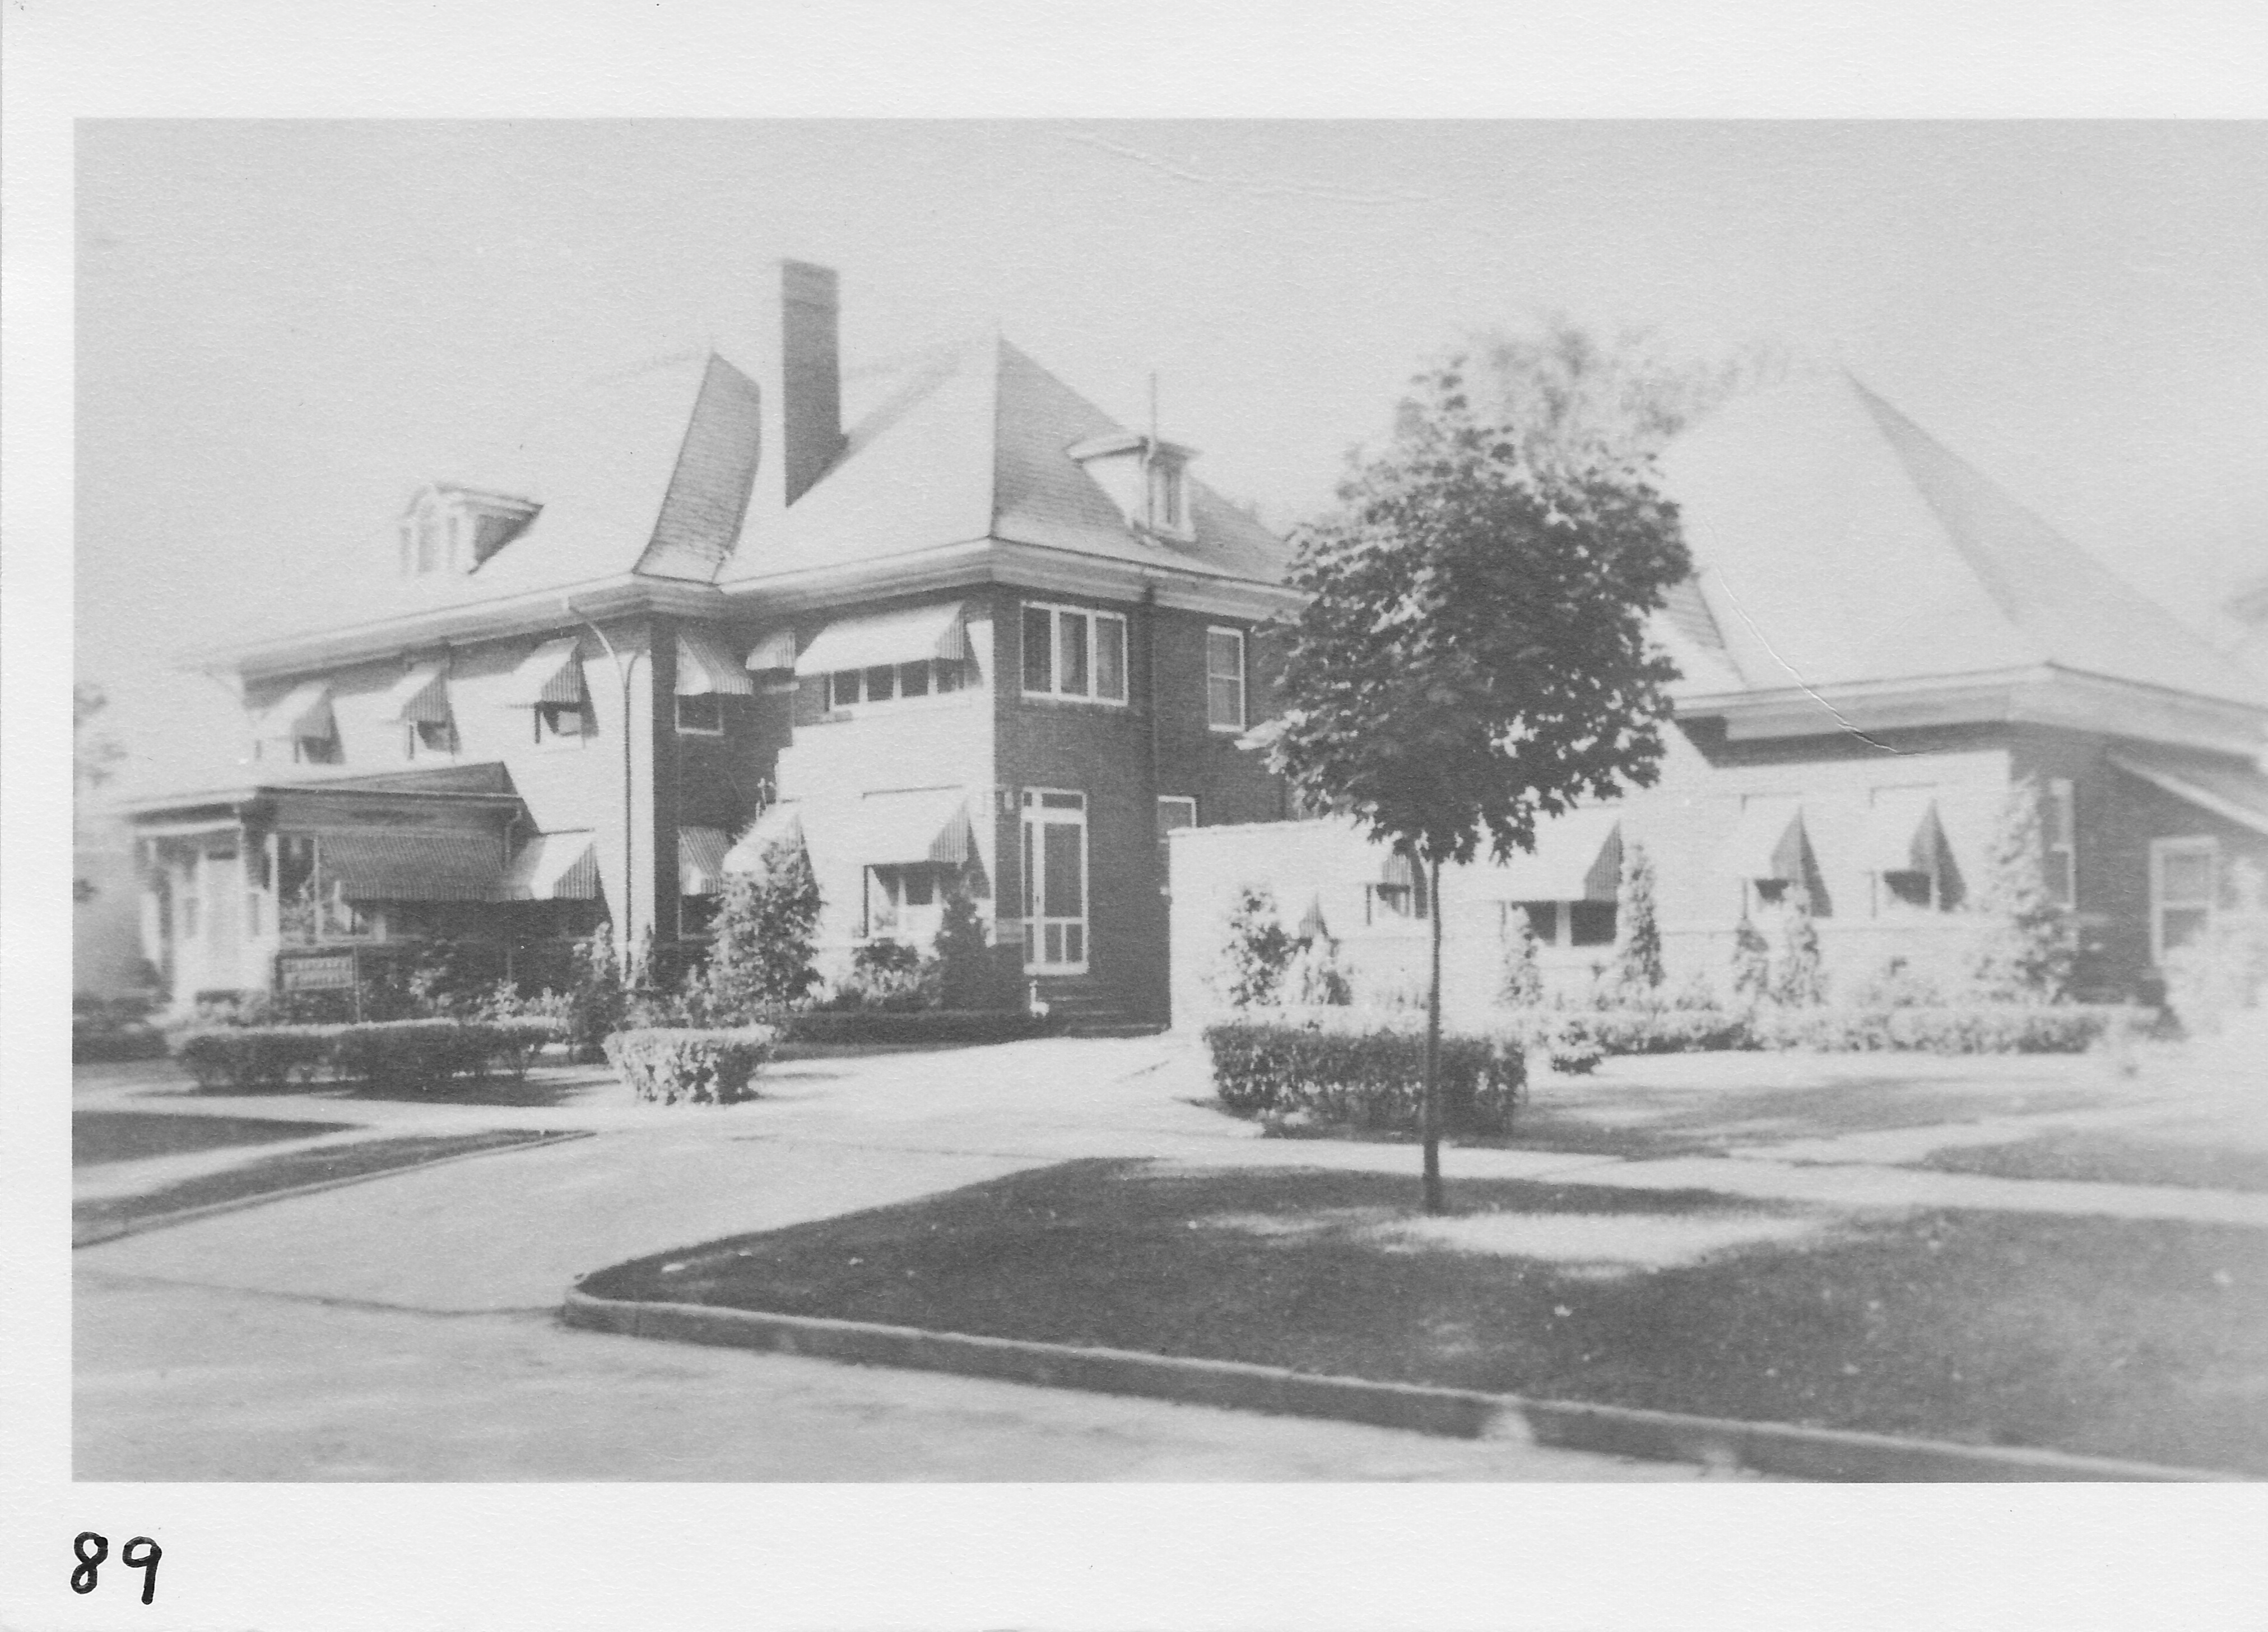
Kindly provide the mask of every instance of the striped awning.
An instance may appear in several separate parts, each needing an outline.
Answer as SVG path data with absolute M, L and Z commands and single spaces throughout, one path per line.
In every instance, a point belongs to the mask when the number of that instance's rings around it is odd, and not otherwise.
M 501 839 L 494 834 L 476 831 L 426 830 L 413 831 L 326 832 L 319 835 L 317 866 L 325 883 L 335 883 L 348 899 L 379 901 L 492 901 L 502 897 L 504 882 Z
M 512 705 L 533 707 L 543 704 L 572 704 L 584 702 L 585 696 L 578 638 L 567 637 L 543 643 L 519 663 L 514 670 L 505 701 Z
M 1620 812 L 1609 808 L 1573 810 L 1537 821 L 1534 850 L 1500 864 L 1483 868 L 1475 876 L 1484 898 L 1503 901 L 1615 901 L 1617 897 L 1623 856 Z
M 1925 789 L 1878 792 L 1861 837 L 1858 865 L 1865 871 L 1878 873 L 1938 873 L 1943 838 L 1933 792 Z
M 753 696 L 755 687 L 740 666 L 710 638 L 698 633 L 681 632 L 677 639 L 675 694 L 679 696 L 727 695 Z
M 1715 860 L 1718 873 L 1749 880 L 1803 881 L 1807 842 L 1800 800 L 1777 796 L 1749 800 Z
M 933 864 L 959 867 L 966 862 L 971 852 L 972 834 L 966 789 L 957 787 L 867 794 L 846 812 L 838 841 L 847 855 L 862 867 Z
M 1329 941 L 1333 939 L 1322 910 L 1320 892 L 1312 897 L 1295 933 L 1295 938 L 1303 941 Z
M 595 848 L 595 835 L 586 830 L 537 835 L 527 841 L 514 858 L 508 875 L 505 898 L 518 900 L 595 899 L 600 896 L 600 882 Z
M 774 844 L 784 841 L 799 847 L 805 842 L 799 806 L 793 801 L 783 801 L 769 807 L 725 855 L 721 863 L 723 871 L 761 875 L 764 869 L 764 857 Z
M 882 614 L 843 619 L 827 625 L 795 659 L 795 671 L 801 676 L 941 659 L 956 661 L 967 658 L 962 602 L 955 602 Z
M 263 741 L 288 741 L 303 737 L 328 738 L 335 734 L 329 682 L 318 680 L 301 684 L 259 714 L 255 721 L 255 734 Z
M 726 855 L 731 847 L 730 837 L 724 829 L 703 826 L 680 827 L 678 843 L 680 894 L 695 897 L 721 893 Z
M 796 644 L 792 627 L 784 625 L 767 633 L 758 639 L 747 656 L 744 668 L 750 672 L 792 671 L 796 665 Z
M 385 694 L 382 716 L 387 722 L 445 724 L 450 717 L 444 664 L 431 661 L 413 668 Z

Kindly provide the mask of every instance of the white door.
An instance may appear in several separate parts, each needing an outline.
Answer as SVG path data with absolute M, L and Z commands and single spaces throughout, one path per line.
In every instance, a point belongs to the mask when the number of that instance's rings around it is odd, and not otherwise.
M 1022 840 L 1026 971 L 1032 973 L 1078 974 L 1087 971 L 1089 952 L 1087 828 L 1085 795 L 1079 793 L 1032 789 L 1022 794 Z

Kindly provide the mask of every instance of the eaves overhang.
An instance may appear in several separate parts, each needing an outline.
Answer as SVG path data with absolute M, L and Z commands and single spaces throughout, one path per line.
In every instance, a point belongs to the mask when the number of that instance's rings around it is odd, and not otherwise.
M 1809 688 L 1794 687 L 1687 693 L 1675 698 L 1675 716 L 1683 720 L 1721 720 L 1729 741 L 1771 740 L 1959 725 L 2021 723 L 2088 731 L 2252 757 L 2268 751 L 2268 708 L 2044 664 L 2017 668 Z
M 136 831 L 149 836 L 154 829 L 182 823 L 206 825 L 220 820 L 256 818 L 271 813 L 280 802 L 335 803 L 367 811 L 383 808 L 414 809 L 444 807 L 512 810 L 522 806 L 518 794 L 449 790 L 374 789 L 366 786 L 284 782 L 244 784 L 122 801 L 116 809 Z

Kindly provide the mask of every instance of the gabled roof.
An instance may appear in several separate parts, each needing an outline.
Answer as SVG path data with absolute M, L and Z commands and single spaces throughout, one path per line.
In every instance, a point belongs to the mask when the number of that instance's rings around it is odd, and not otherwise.
M 1721 638 L 1723 655 L 1747 689 L 1764 690 L 1889 683 L 2046 667 L 2256 707 L 2268 705 L 2257 682 L 1853 378 L 1840 374 L 1794 382 L 1734 403 L 1672 444 L 1660 461 L 1664 488 L 1679 504 L 1702 597 Z

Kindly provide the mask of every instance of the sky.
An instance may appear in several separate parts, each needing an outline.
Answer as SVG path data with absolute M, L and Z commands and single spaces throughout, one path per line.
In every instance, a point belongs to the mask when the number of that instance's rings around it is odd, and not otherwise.
M 1646 329 L 1673 357 L 1710 358 L 1757 342 L 1846 368 L 2218 645 L 2237 639 L 2218 605 L 2240 581 L 2268 572 L 2268 123 L 1165 122 L 85 122 L 77 140 L 76 672 L 107 690 L 127 794 L 210 784 L 240 751 L 235 704 L 225 683 L 175 667 L 182 651 L 356 617 L 357 587 L 393 569 L 392 522 L 409 496 L 591 376 L 694 344 L 738 351 L 774 314 L 774 260 L 792 255 L 840 270 L 846 364 L 994 327 L 1111 413 L 1138 424 L 1157 372 L 1164 433 L 1202 449 L 1199 475 L 1282 526 L 1327 506 L 1348 449 L 1381 435 L 1410 374 L 1472 331 L 1560 312 L 1601 329 Z

